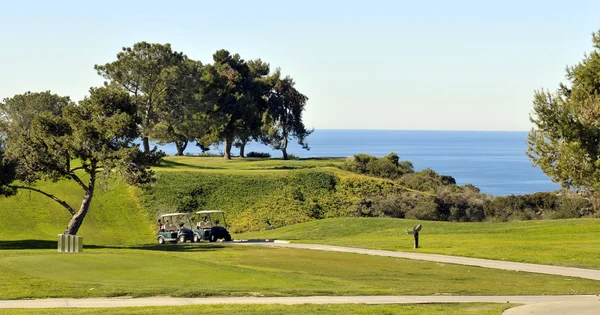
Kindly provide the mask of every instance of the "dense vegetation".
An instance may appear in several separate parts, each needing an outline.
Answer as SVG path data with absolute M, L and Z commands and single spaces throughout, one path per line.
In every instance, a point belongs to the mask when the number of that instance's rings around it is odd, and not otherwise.
M 514 195 L 502 197 L 495 197 L 481 193 L 478 188 L 470 184 L 459 186 L 453 177 L 445 175 L 441 175 L 430 169 L 426 169 L 415 172 L 410 161 L 399 161 L 398 154 L 392 153 L 385 157 L 379 158 L 365 154 L 359 154 L 347 159 L 340 168 L 356 173 L 369 175 L 388 179 L 409 190 L 421 192 L 423 197 L 415 203 L 413 196 L 400 192 L 384 195 L 377 195 L 369 196 L 358 206 L 362 211 L 353 213 L 362 216 L 385 216 L 431 220 L 466 221 L 481 221 L 485 220 L 502 221 L 539 219 L 548 218 L 554 219 L 598 216 L 599 210 L 596 198 L 590 194 L 585 195 L 564 191 L 558 193 L 546 192 L 527 195 Z
M 537 165 L 554 181 L 560 183 L 563 187 L 596 192 L 600 189 L 600 129 L 598 123 L 600 116 L 600 30 L 592 35 L 594 49 L 585 55 L 582 61 L 571 67 L 567 67 L 566 73 L 569 83 L 560 85 L 555 93 L 545 90 L 536 91 L 534 99 L 534 106 L 531 118 L 534 126 L 528 137 L 528 154 L 533 162 Z

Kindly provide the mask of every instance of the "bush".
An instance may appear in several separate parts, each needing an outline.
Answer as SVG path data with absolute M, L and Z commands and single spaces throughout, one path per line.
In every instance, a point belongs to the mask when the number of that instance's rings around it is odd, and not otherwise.
M 404 174 L 414 172 L 412 162 L 406 161 L 399 161 L 399 156 L 395 153 L 391 153 L 383 158 L 379 158 L 366 154 L 358 154 L 347 158 L 344 164 L 341 168 L 348 171 L 358 174 L 362 174 L 389 179 L 394 179 L 398 178 Z
M 251 158 L 270 158 L 271 156 L 271 154 L 267 152 L 258 152 L 250 151 L 246 156 L 246 157 Z

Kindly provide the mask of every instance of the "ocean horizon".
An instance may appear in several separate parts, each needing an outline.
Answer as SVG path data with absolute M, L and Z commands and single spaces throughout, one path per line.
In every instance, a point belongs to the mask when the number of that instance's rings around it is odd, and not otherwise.
M 466 131 L 422 130 L 368 130 L 346 129 L 318 129 L 306 139 L 311 149 L 305 150 L 292 140 L 287 152 L 301 158 L 318 157 L 346 157 L 361 153 L 369 154 L 380 157 L 393 152 L 397 153 L 401 159 L 412 161 L 416 170 L 430 168 L 441 174 L 453 176 L 459 185 L 472 184 L 480 188 L 483 193 L 499 196 L 551 191 L 557 190 L 561 187 L 553 182 L 538 168 L 533 166 L 526 153 L 526 143 L 527 131 Z M 246 147 L 246 152 L 269 152 L 273 158 L 282 157 L 282 153 L 260 143 L 251 142 Z M 157 146 L 169 155 L 174 155 L 176 151 L 174 144 L 167 144 Z M 185 152 L 187 154 L 197 154 L 201 152 L 200 148 L 191 142 Z M 222 153 L 223 145 L 212 147 L 211 152 Z M 240 150 L 233 148 L 231 154 L 238 155 Z

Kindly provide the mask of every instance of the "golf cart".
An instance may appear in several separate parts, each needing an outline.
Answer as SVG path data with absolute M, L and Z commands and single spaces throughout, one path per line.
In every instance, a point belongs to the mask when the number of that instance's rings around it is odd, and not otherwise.
M 231 236 L 226 227 L 225 215 L 224 211 L 216 210 L 204 210 L 196 212 L 197 216 L 196 225 L 194 231 L 193 241 L 198 242 L 201 240 L 208 240 L 211 242 L 215 242 L 219 239 L 223 239 L 225 241 L 232 241 Z
M 159 244 L 163 244 L 167 242 L 176 243 L 183 243 L 187 241 L 194 241 L 194 233 L 191 228 L 190 213 L 172 213 L 170 214 L 165 214 L 161 215 L 159 220 L 160 226 L 157 239 Z

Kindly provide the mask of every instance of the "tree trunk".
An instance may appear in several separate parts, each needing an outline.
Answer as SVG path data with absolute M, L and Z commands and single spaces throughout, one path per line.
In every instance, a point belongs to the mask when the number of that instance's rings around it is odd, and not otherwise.
M 224 158 L 228 160 L 231 160 L 231 150 L 233 142 L 233 137 L 227 136 L 226 135 L 225 143 L 225 147 Z
M 143 149 L 145 153 L 149 153 L 150 152 L 150 148 L 149 141 L 148 137 L 144 137 L 142 138 L 143 140 Z
M 184 152 L 187 146 L 188 142 L 189 141 L 185 140 L 183 141 L 175 141 L 177 151 L 176 155 L 179 156 L 183 156 L 184 154 Z
M 70 221 L 64 234 L 76 235 L 89 209 L 93 196 L 96 176 L 95 171 L 95 167 L 92 167 L 92 170 L 89 181 L 88 186 L 81 205 L 79 211 L 73 215 Z
M 283 158 L 284 160 L 288 160 L 289 157 L 288 156 L 287 150 L 288 140 L 287 135 L 284 135 L 284 137 L 282 143 L 281 149 L 283 154 Z
M 247 142 L 248 141 L 242 140 L 241 143 L 239 156 L 241 157 L 239 158 L 245 158 L 245 146 Z

